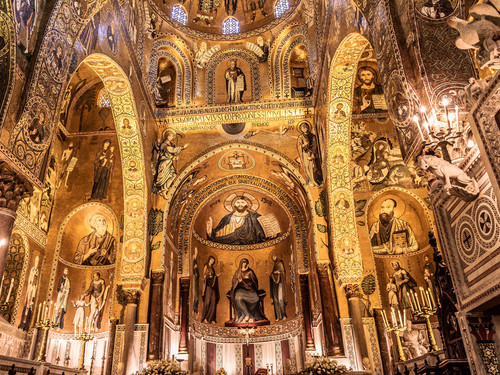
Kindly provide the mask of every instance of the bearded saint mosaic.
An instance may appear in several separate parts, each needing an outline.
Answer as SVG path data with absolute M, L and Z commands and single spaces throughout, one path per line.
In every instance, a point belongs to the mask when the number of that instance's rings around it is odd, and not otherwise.
M 92 232 L 83 237 L 79 242 L 72 261 L 76 264 L 94 266 L 110 265 L 115 262 L 116 252 L 116 241 L 112 234 L 108 230 L 108 220 L 104 215 L 96 214 L 89 219 L 89 224 L 92 229 Z
M 264 216 L 257 212 L 259 204 L 256 198 L 250 194 L 246 192 L 240 194 L 236 193 L 230 194 L 225 200 L 224 206 L 230 213 L 224 216 L 214 228 L 212 216 L 206 221 L 206 232 L 207 238 L 211 241 L 224 244 L 245 245 L 261 243 L 277 237 L 281 232 L 279 223 L 274 214 L 271 213 Z

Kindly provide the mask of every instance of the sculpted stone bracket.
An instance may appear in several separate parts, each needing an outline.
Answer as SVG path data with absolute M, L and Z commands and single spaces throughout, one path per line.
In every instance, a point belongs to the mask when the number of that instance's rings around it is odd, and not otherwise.
M 418 164 L 421 169 L 432 174 L 435 178 L 435 180 L 430 182 L 430 194 L 444 193 L 449 196 L 455 196 L 467 202 L 472 201 L 479 195 L 479 187 L 477 181 L 473 178 L 469 177 L 466 172 L 459 167 L 441 158 L 434 155 L 423 155 L 418 158 Z

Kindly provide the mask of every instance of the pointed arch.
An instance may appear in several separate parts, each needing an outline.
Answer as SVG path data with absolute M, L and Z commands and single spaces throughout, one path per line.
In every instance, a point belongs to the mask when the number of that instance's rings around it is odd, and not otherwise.
M 337 49 L 331 64 L 329 74 L 328 95 L 327 130 L 327 169 L 330 227 L 330 234 L 334 250 L 332 256 L 335 262 L 339 283 L 359 283 L 363 275 L 363 267 L 359 243 L 355 213 L 354 197 L 352 188 L 350 167 L 351 149 L 350 140 L 352 109 L 353 94 L 357 65 L 363 51 L 369 43 L 365 37 L 357 33 L 351 33 L 345 37 Z M 342 193 L 351 205 L 348 209 L 339 209 L 334 205 L 335 197 Z M 336 114 L 334 113 L 339 107 L 343 111 Z
M 138 287 L 141 283 L 146 271 L 147 215 L 147 194 L 143 153 L 142 141 L 137 110 L 130 83 L 124 71 L 110 58 L 101 54 L 92 54 L 83 60 L 102 80 L 110 101 L 116 129 L 122 163 L 124 194 L 124 225 L 122 254 L 120 264 L 120 276 L 122 283 L 131 287 Z M 128 126 L 122 126 L 124 120 L 128 120 Z
M 152 47 L 150 68 L 148 80 L 148 85 L 151 92 L 153 90 L 157 79 L 157 65 L 160 58 L 165 57 L 169 58 L 174 64 L 177 71 L 176 100 L 177 106 L 186 105 L 191 105 L 192 97 L 192 88 L 194 84 L 193 77 L 192 56 L 191 56 L 187 47 L 181 40 L 176 38 L 176 40 L 164 39 L 158 40 L 154 42 Z
M 242 59 L 249 65 L 251 73 L 251 83 L 252 101 L 260 100 L 261 94 L 260 74 L 259 63 L 256 55 L 248 51 L 239 49 L 225 49 L 225 50 L 218 52 L 213 56 L 208 65 L 206 71 L 206 104 L 215 104 L 215 84 L 216 80 L 215 75 L 220 64 L 229 59 Z
M 16 54 L 14 24 L 12 13 L 11 2 L 9 1 L 4 2 L 5 8 L 0 6 L 0 36 L 3 40 L 4 46 L 0 47 L 0 61 L 2 62 L 0 65 L 0 76 L 5 83 L 0 89 L 0 126 L 3 125 L 6 111 L 12 95 Z

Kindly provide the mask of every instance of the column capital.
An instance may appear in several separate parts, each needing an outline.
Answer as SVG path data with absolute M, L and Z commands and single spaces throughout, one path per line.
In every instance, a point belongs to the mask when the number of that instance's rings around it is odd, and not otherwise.
M 162 270 L 152 270 L 151 273 L 151 280 L 153 285 L 158 284 L 162 284 L 164 280 L 165 272 Z
M 20 201 L 33 195 L 33 186 L 29 180 L 19 174 L 5 161 L 0 160 L 0 208 L 4 208 L 16 212 Z
M 346 284 L 342 287 L 344 287 L 347 299 L 356 298 L 361 298 L 363 295 L 361 291 L 360 286 L 359 284 Z
M 140 291 L 132 289 L 123 289 L 124 296 L 127 304 L 138 304 L 140 299 L 141 293 Z

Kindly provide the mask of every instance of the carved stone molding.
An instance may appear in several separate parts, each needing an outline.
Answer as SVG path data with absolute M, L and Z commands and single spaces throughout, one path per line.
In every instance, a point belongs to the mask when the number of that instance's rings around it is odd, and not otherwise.
M 0 207 L 5 208 L 14 212 L 17 210 L 19 203 L 22 199 L 30 197 L 33 193 L 33 186 L 28 180 L 22 177 L 11 168 L 8 163 L 4 161 L 0 161 Z

